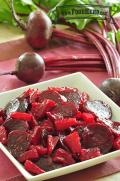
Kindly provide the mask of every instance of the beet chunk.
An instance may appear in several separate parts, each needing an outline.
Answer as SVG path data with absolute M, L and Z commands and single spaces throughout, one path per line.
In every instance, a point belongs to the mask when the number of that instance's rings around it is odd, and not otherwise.
M 16 158 L 17 158 L 28 149 L 29 145 L 29 138 L 28 134 L 24 131 L 19 130 L 15 130 L 11 132 L 8 134 L 8 142 L 7 146 L 10 153 Z
M 85 148 L 89 148 L 98 147 L 103 154 L 107 153 L 111 150 L 113 143 L 113 136 L 111 132 L 108 127 L 107 127 L 104 125 L 97 123 L 95 124 L 90 124 L 85 127 L 83 132 L 82 135 L 82 146 Z
M 98 100 L 94 100 L 96 101 L 87 101 L 85 105 L 84 106 L 85 110 L 89 111 L 87 112 L 92 112 L 93 113 L 100 119 L 110 119 L 112 115 L 112 111 L 110 107 L 111 106 L 109 106 L 102 101 Z
M 7 142 L 7 132 L 4 126 L 0 126 L 0 142 L 5 145 Z
M 24 165 L 26 170 L 31 173 L 36 175 L 44 173 L 45 171 L 40 168 L 35 164 L 32 162 L 28 160 L 27 159 Z
M 83 161 L 91 159 L 96 157 L 101 156 L 100 149 L 96 147 L 95 148 L 83 149 L 81 149 L 80 160 Z
M 46 171 L 50 171 L 61 167 L 63 166 L 60 164 L 58 164 L 53 162 L 51 157 L 49 156 L 44 156 L 40 158 L 36 163 L 36 165 L 37 165 L 42 169 Z
M 5 110 L 6 115 L 8 116 L 13 112 L 26 112 L 26 111 L 28 107 L 28 103 L 26 99 L 22 99 L 16 98 L 17 99 L 12 100 L 6 105 Z
M 55 120 L 60 119 L 62 119 L 66 117 L 71 117 L 69 118 L 74 117 L 75 117 L 77 113 L 77 110 L 74 104 L 72 103 L 65 102 L 60 105 L 58 105 L 50 112 L 52 113 L 48 114 L 48 116 L 51 120 L 51 118 Z
M 46 90 L 42 92 L 41 93 L 39 97 L 39 101 L 40 103 L 44 101 L 45 99 L 49 99 L 53 101 L 58 104 L 60 104 L 64 101 L 63 100 L 61 96 L 58 92 L 50 90 Z
M 6 123 L 3 124 L 8 132 L 10 132 L 14 130 L 18 130 L 25 131 L 29 129 L 29 126 L 27 122 L 22 120 L 18 120 L 10 119 L 4 122 Z

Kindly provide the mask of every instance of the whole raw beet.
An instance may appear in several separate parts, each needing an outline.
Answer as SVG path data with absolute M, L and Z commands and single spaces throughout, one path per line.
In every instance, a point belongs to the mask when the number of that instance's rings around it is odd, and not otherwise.
M 45 47 L 47 45 L 50 38 L 52 34 L 52 23 L 49 17 L 41 10 L 36 10 L 38 11 L 35 11 L 31 13 L 30 14 L 28 19 L 27 28 L 26 37 L 28 42 L 33 48 L 37 49 Z

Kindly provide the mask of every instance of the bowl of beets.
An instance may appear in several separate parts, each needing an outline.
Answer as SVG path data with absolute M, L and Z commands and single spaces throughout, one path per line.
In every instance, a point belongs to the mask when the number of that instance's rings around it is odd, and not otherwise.
M 66 76 L 41 83 L 10 91 L 3 96 L 4 92 L 0 96 L 1 100 L 6 97 L 6 94 L 11 94 L 10 99 L 6 101 L 5 105 L 0 111 L 0 136 L 1 148 L 17 167 L 20 171 L 24 168 L 27 172 L 30 178 L 42 179 L 46 179 L 72 172 L 100 163 L 109 159 L 110 154 L 111 158 L 120 155 L 120 123 L 117 116 L 116 118 L 114 109 L 116 110 L 118 115 L 119 108 L 84 76 L 80 73 L 70 75 Z M 21 168 L 14 163 L 15 158 L 22 166 Z M 22 173 L 25 177 L 26 174 Z

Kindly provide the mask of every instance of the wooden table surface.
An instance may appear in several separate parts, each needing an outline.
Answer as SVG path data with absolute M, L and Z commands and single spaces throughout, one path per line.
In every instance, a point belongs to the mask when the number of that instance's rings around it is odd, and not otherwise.
M 17 28 L 14 28 L 7 25 L 4 25 L 0 24 L 0 43 L 10 42 L 11 41 L 16 40 L 20 38 L 23 38 L 24 36 L 22 32 Z M 120 171 L 119 173 L 113 174 L 109 176 L 105 177 L 100 178 L 102 179 L 98 179 L 95 181 L 120 181 Z

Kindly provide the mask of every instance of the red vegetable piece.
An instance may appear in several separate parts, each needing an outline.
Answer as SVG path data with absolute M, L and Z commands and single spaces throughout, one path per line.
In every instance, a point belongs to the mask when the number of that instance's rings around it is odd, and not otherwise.
M 28 160 L 26 160 L 24 165 L 26 170 L 31 173 L 36 175 L 44 173 L 46 171 L 42 170 L 42 169 L 32 162 Z
M 19 121 L 20 120 L 28 121 L 28 122 L 32 120 L 32 115 L 27 113 L 19 112 L 14 112 L 12 113 L 11 113 L 10 117 Z
M 61 96 L 58 92 L 51 90 L 46 90 L 42 92 L 41 93 L 39 97 L 39 102 L 41 103 L 46 99 L 52 100 L 53 101 L 58 104 L 60 104 L 64 101 L 63 100 Z
M 95 123 L 95 116 L 91 113 L 89 113 L 83 112 L 81 118 L 82 116 L 82 118 L 86 123 L 87 124 L 91 124 Z
M 109 106 L 102 101 L 98 100 L 93 100 L 95 101 L 87 101 L 85 105 L 84 106 L 85 110 L 94 114 L 100 119 L 110 119 L 112 115 L 112 111 L 110 107 L 111 106 Z
M 64 142 L 66 144 L 73 154 L 80 154 L 81 148 L 80 138 L 78 133 L 79 132 L 75 131 L 74 132 L 70 134 L 65 137 Z
M 29 126 L 27 122 L 22 120 L 18 120 L 11 119 L 7 120 L 6 120 L 3 125 L 4 125 L 7 131 L 10 132 L 14 130 L 18 130 L 25 131 L 29 129 Z
M 60 149 L 57 149 L 53 157 L 53 161 L 64 165 L 70 165 L 75 163 L 75 161 L 70 153 L 69 153 L 63 149 L 59 148 Z
M 6 106 L 4 110 L 7 116 L 8 118 L 10 114 L 14 112 L 26 112 L 26 111 L 28 107 L 28 101 L 25 99 L 16 98 L 16 99 L 10 101 Z
M 40 95 L 40 91 L 37 89 L 32 89 L 32 90 L 29 96 L 29 102 L 32 103 L 38 101 Z
M 48 135 L 47 144 L 48 151 L 48 155 L 50 155 L 54 149 L 58 142 L 59 138 L 60 137 L 56 136 Z
M 35 126 L 33 132 L 31 136 L 31 144 L 36 145 L 40 144 L 41 132 L 41 127 L 39 126 Z
M 36 145 L 35 147 L 37 151 L 40 156 L 45 155 L 46 155 L 48 151 L 47 152 L 47 148 L 42 146 L 43 145 Z
M 48 120 L 44 120 L 41 124 L 40 123 L 41 129 L 45 129 L 49 132 L 54 130 L 54 126 L 50 119 L 46 119 Z
M 54 106 L 55 108 L 56 103 L 54 101 L 47 99 L 46 99 L 41 103 L 36 103 L 38 102 L 32 103 L 32 107 L 31 111 L 34 117 L 37 119 L 41 118 L 45 116 L 46 112 L 50 111 Z
M 30 122 L 28 122 L 31 129 L 32 127 L 32 129 L 36 126 L 38 126 L 38 122 L 37 121 L 34 117 L 33 115 L 32 118 Z
M 71 128 L 69 127 L 78 125 L 78 120 L 77 122 L 76 118 L 63 118 L 65 119 L 56 120 L 55 123 L 55 127 L 57 131 L 64 131 L 66 129 Z
M 101 153 L 108 153 L 112 147 L 113 143 L 113 136 L 110 130 L 107 126 L 97 123 L 95 124 L 90 124 L 85 127 L 82 134 L 82 143 L 84 148 L 89 148 L 98 147 L 100 149 Z
M 5 145 L 6 145 L 7 141 L 7 132 L 4 126 L 0 126 L 0 142 Z
M 83 161 L 91 159 L 96 157 L 101 156 L 100 149 L 96 147 L 95 148 L 83 149 L 81 149 L 80 158 L 81 161 Z
M 120 150 L 120 136 L 119 136 L 115 138 L 113 144 L 113 148 L 116 150 Z
M 11 132 L 8 134 L 8 139 L 7 144 L 8 142 L 7 146 L 10 153 L 16 158 L 17 158 L 28 149 L 29 145 L 29 135 L 24 131 L 19 130 L 15 130 Z
M 73 103 L 65 102 L 60 105 L 58 105 L 50 112 L 52 113 L 48 115 L 48 114 L 46 115 L 50 116 L 48 117 L 55 120 L 62 119 L 67 117 L 71 118 L 69 117 L 76 117 L 77 111 L 77 110 L 74 104 Z
M 78 120 L 82 118 L 82 114 L 79 110 L 76 115 L 76 119 L 78 119 Z
M 83 92 L 80 94 L 80 102 L 79 106 L 80 110 L 83 109 L 84 104 L 89 100 L 89 95 L 87 93 Z
M 0 118 L 0 124 L 1 126 L 4 122 L 4 120 L 2 116 Z
M 34 160 L 39 158 L 39 155 L 36 149 L 34 148 L 32 149 L 27 151 L 21 154 L 19 158 L 18 157 L 18 161 L 23 162 L 25 162 L 27 160 Z
M 55 90 L 57 91 L 67 99 L 67 102 L 71 102 L 75 104 L 76 108 L 79 109 L 80 99 L 80 94 L 78 90 L 79 89 L 74 88 L 66 87 L 59 90 Z

